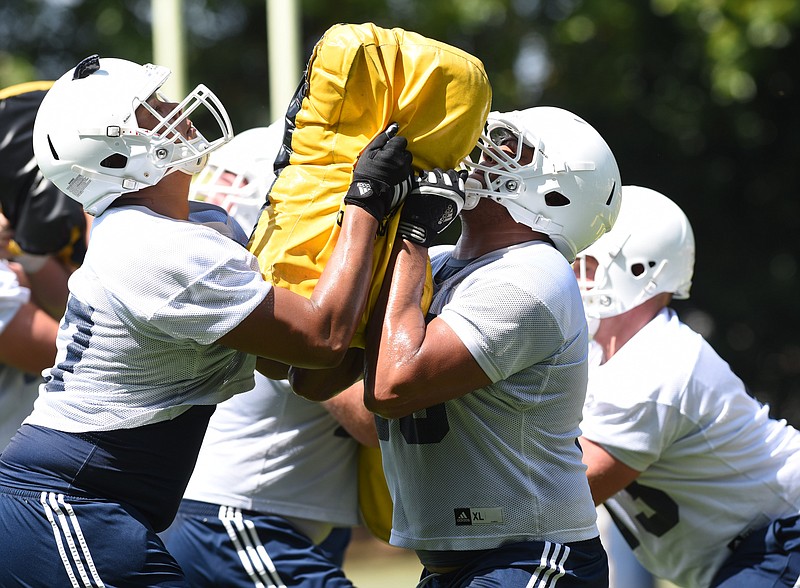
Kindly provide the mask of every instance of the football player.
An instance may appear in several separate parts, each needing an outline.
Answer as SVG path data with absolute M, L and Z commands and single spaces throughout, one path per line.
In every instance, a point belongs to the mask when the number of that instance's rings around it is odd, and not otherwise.
M 596 130 L 575 114 L 556 107 L 537 107 L 517 112 L 491 113 L 479 145 L 483 154 L 467 181 L 461 235 L 456 245 L 430 249 L 434 280 L 433 300 L 427 318 L 419 306 L 430 239 L 406 220 L 407 211 L 427 199 L 452 199 L 453 178 L 441 175 L 437 192 L 419 197 L 412 192 L 403 209 L 390 286 L 384 289 L 380 314 L 374 315 L 367 350 L 371 357 L 366 385 L 366 405 L 379 415 L 378 433 L 394 509 L 391 544 L 415 550 L 423 567 L 421 586 L 428 588 L 477 586 L 510 588 L 535 586 L 608 587 L 608 562 L 597 532 L 596 515 L 577 442 L 586 386 L 588 334 L 578 287 L 570 266 L 576 254 L 613 226 L 620 204 L 620 173 L 611 150 Z
M 56 361 L 40 390 L 33 410 L 0 457 L 0 586 L 186 586 L 182 571 L 156 534 L 170 525 L 191 472 L 214 405 L 252 387 L 256 355 L 303 367 L 335 367 L 347 349 L 366 304 L 374 239 L 381 219 L 403 199 L 411 182 L 411 156 L 395 125 L 376 137 L 356 163 L 336 248 L 310 299 L 264 282 L 255 257 L 219 230 L 227 222 L 189 223 L 188 184 L 212 151 L 228 142 L 233 134 L 226 108 L 208 88 L 199 84 L 180 104 L 169 101 L 158 91 L 170 73 L 166 67 L 92 55 L 53 83 L 38 111 L 33 132 L 34 154 L 44 176 L 94 215 L 91 242 L 83 263 L 70 279 L 70 295 L 58 335 Z M 191 122 L 205 118 L 204 134 Z
M 169 551 L 177 560 L 191 586 L 215 588 L 281 585 L 306 588 L 352 587 L 352 583 L 343 575 L 342 566 L 351 527 L 359 524 L 357 476 L 358 440 L 377 447 L 374 419 L 364 406 L 360 387 L 352 388 L 323 403 L 312 402 L 293 394 L 287 380 L 271 380 L 255 372 L 255 387 L 220 404 L 210 421 L 195 468 L 172 526 L 162 536 Z M 209 156 L 208 165 L 192 180 L 190 198 L 223 206 L 249 234 L 266 202 L 267 191 L 274 179 L 273 164 L 283 138 L 284 124 L 281 119 L 273 125 L 246 130 Z
M 575 270 L 581 282 L 586 315 L 596 330 L 591 344 L 589 380 L 581 439 L 589 482 L 595 502 L 604 504 L 642 565 L 655 575 L 687 588 L 797 586 L 800 573 L 800 433 L 785 422 L 769 418 L 768 408 L 749 395 L 744 384 L 700 335 L 683 323 L 670 305 L 671 300 L 689 298 L 694 269 L 695 241 L 690 222 L 682 210 L 665 195 L 644 187 L 624 186 L 620 217 L 612 230 L 580 254 Z

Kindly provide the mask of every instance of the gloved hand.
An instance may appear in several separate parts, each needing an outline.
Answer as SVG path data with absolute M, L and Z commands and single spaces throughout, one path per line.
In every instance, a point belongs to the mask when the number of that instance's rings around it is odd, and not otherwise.
M 465 183 L 468 171 L 444 170 L 437 168 L 431 171 L 422 172 L 415 187 L 406 200 L 401 214 L 398 231 L 402 237 L 429 248 L 438 236 L 454 221 L 462 209 L 465 201 Z
M 407 139 L 396 135 L 400 126 L 396 123 L 391 123 L 386 130 L 370 142 L 357 160 L 354 168 L 353 179 L 344 200 L 346 204 L 359 206 L 365 209 L 380 222 L 388 215 L 393 214 L 404 200 L 410 191 L 413 184 L 412 155 L 407 149 Z

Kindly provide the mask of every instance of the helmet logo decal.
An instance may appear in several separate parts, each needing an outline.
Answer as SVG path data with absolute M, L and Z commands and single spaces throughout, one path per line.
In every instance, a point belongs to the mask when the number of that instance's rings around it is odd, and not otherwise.
M 72 80 L 83 79 L 87 77 L 100 69 L 99 59 L 99 55 L 95 54 L 82 60 L 75 68 Z
M 80 197 L 88 185 L 90 184 L 91 180 L 87 177 L 79 174 L 72 179 L 68 184 L 67 188 L 68 192 L 72 194 L 76 197 Z

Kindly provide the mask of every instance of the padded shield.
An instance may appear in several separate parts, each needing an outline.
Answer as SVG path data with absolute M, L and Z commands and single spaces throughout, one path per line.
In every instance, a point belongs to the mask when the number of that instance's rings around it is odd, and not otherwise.
M 490 109 L 491 88 L 481 61 L 461 50 L 403 29 L 383 29 L 369 23 L 359 25 L 341 24 L 331 27 L 315 46 L 302 81 L 286 115 L 286 137 L 276 163 L 277 177 L 268 195 L 272 206 L 264 210 L 251 238 L 249 248 L 258 258 L 263 275 L 277 285 L 310 297 L 339 236 L 344 207 L 343 198 L 351 182 L 354 163 L 367 144 L 392 122 L 399 122 L 399 134 L 407 138 L 415 170 L 456 167 L 475 146 Z M 367 309 L 351 345 L 363 348 L 366 323 L 376 301 L 390 256 L 400 214 L 396 215 L 380 228 L 375 247 L 372 284 Z M 424 305 L 426 310 L 433 292 L 430 270 L 426 282 Z
M 14 230 L 14 240 L 9 249 L 13 251 L 40 255 L 51 254 L 56 255 L 69 265 L 79 266 L 86 252 L 86 219 L 81 205 L 64 194 L 54 185 L 43 177 L 36 163 L 33 152 L 32 137 L 34 121 L 41 101 L 53 82 L 49 81 L 39 81 L 12 86 L 0 91 L 0 135 L 3 139 L 0 143 L 0 207 Z
M 393 502 L 384 475 L 381 449 L 377 447 L 371 447 L 360 444 L 358 455 L 358 491 L 360 516 L 364 524 L 376 538 L 389 544 L 392 526 Z

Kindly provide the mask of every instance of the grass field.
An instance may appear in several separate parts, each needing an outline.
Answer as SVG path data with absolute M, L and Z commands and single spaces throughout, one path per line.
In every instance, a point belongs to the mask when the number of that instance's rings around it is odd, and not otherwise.
M 346 574 L 357 588 L 413 588 L 417 583 L 421 569 L 415 554 L 408 551 L 390 546 L 374 538 L 362 528 L 354 529 L 353 539 L 347 553 L 344 568 Z

